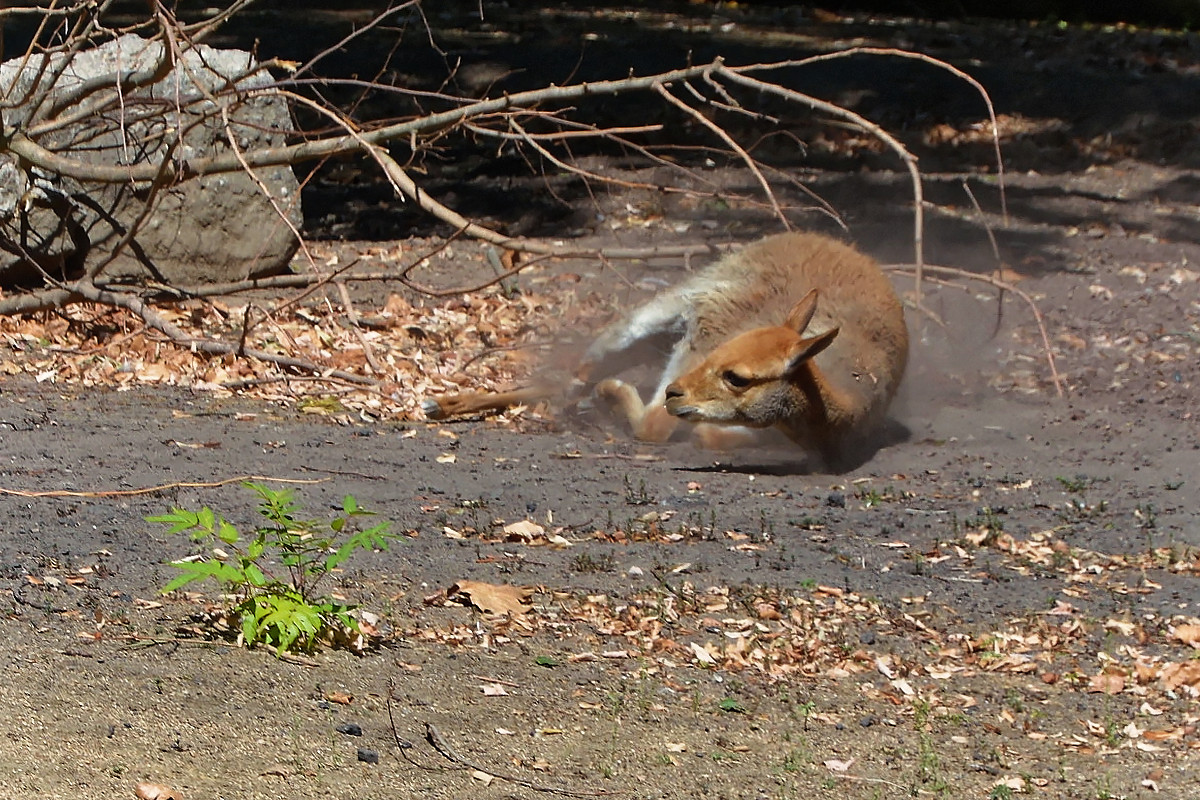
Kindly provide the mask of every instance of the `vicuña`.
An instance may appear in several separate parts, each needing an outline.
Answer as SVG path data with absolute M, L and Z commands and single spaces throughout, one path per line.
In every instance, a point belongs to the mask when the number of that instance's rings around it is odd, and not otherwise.
M 578 376 L 626 420 L 635 438 L 657 442 L 669 440 L 682 419 L 695 424 L 695 434 L 701 445 L 721 449 L 755 442 L 757 429 L 777 429 L 806 451 L 819 455 L 828 469 L 839 470 L 854 465 L 879 431 L 906 367 L 908 340 L 903 307 L 888 278 L 873 259 L 830 237 L 813 233 L 787 233 L 766 238 L 719 260 L 602 331 L 587 351 Z M 424 410 L 432 419 L 505 407 L 554 393 L 546 386 L 504 393 L 455 395 L 424 401 Z M 614 377 L 635 363 L 646 344 L 672 342 L 658 385 L 647 404 L 633 385 Z

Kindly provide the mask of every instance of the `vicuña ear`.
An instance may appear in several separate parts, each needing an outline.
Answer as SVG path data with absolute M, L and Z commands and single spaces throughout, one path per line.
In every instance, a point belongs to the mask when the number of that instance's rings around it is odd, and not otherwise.
M 814 315 L 816 310 L 818 290 L 814 287 L 791 309 L 783 326 L 802 334 Z
M 790 356 L 787 371 L 788 375 L 793 373 L 809 360 L 814 357 L 830 345 L 839 332 L 839 328 L 834 328 L 817 336 L 808 338 L 802 338 Z

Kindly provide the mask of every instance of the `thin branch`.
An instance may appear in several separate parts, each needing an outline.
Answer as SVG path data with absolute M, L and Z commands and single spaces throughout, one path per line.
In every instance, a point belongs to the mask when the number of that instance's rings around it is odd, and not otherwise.
M 37 88 L 24 109 L 25 118 L 29 123 L 39 120 L 39 110 L 56 88 L 60 79 L 72 62 L 74 57 L 89 43 L 98 26 L 99 18 L 115 0 L 105 0 L 100 6 L 90 10 L 86 23 L 78 19 L 77 24 L 83 24 L 82 30 L 71 35 L 67 40 L 67 46 L 62 54 L 60 63 L 51 68 L 44 79 L 32 85 Z M 52 61 L 51 57 L 47 54 L 44 58 L 47 65 Z
M 328 56 L 343 49 L 354 40 L 360 37 L 383 22 L 390 16 L 419 4 L 418 0 L 409 0 L 400 5 L 389 8 L 381 12 L 366 24 L 361 27 L 357 28 L 337 42 L 319 53 L 298 68 L 293 76 L 294 79 L 312 71 L 316 64 Z
M 735 153 L 739 156 L 757 180 L 768 198 L 775 213 L 787 230 L 791 227 L 777 200 L 772 188 L 761 172 L 756 161 L 722 128 L 714 123 L 698 111 L 673 95 L 664 84 L 659 83 L 653 87 L 656 92 L 671 104 L 690 116 L 721 139 Z
M 344 281 L 335 281 L 334 283 L 339 293 L 347 320 L 362 346 L 367 365 L 373 374 L 380 375 L 384 372 L 374 356 L 373 349 L 362 329 L 359 316 L 354 306 L 346 285 Z
M 917 166 L 917 158 L 909 152 L 902 143 L 878 125 L 854 112 L 823 100 L 771 83 L 743 75 L 740 70 L 722 67 L 719 62 L 712 73 L 762 93 L 772 94 L 800 103 L 852 123 L 873 135 L 896 153 L 905 165 L 909 173 L 914 195 L 914 232 L 915 293 L 917 304 L 921 306 L 921 279 L 923 275 L 924 251 L 923 241 L 924 231 L 924 204 L 921 174 Z
M 867 47 L 853 47 L 787 62 L 779 62 L 765 67 L 769 69 L 777 69 L 789 67 L 801 67 L 819 62 L 850 57 L 858 55 L 874 55 L 909 59 L 919 61 L 939 68 L 966 82 L 979 93 L 986 107 L 991 125 L 993 145 L 1004 224 L 1008 225 L 1008 215 L 1004 166 L 1001 150 L 998 123 L 993 104 L 989 93 L 981 83 L 971 75 L 947 62 L 923 53 L 893 48 Z
M 424 210 L 456 228 L 459 233 L 471 236 L 492 244 L 521 252 L 566 257 L 602 254 L 609 258 L 639 258 L 675 256 L 711 251 L 712 247 L 705 245 L 653 248 L 618 248 L 597 250 L 593 248 L 561 246 L 535 240 L 525 240 L 512 238 L 473 222 L 435 200 L 419 188 L 400 165 L 384 150 L 378 147 L 373 154 L 378 161 L 383 164 L 388 177 L 401 193 L 414 201 Z
M 258 475 L 241 475 L 215 481 L 196 482 L 182 481 L 124 490 L 58 490 L 32 491 L 4 488 L 0 488 L 0 495 L 16 496 L 27 498 L 56 498 L 60 497 L 83 498 L 126 497 L 157 493 L 180 488 L 216 488 L 235 483 L 243 483 L 247 481 L 308 485 L 328 482 L 328 478 L 310 479 L 282 478 Z
M 225 355 L 244 356 L 277 366 L 282 369 L 317 375 L 347 382 L 372 386 L 377 385 L 376 380 L 341 370 L 327 368 L 307 360 L 237 346 L 224 341 L 191 338 L 137 296 L 103 290 L 89 284 L 82 284 L 75 287 L 76 293 L 83 299 L 128 310 L 138 316 L 150 327 L 156 329 L 181 348 L 212 355 Z
M 1066 386 L 1058 371 L 1054 353 L 1043 317 L 1033 297 L 1017 286 L 993 276 L 977 274 L 958 268 L 934 265 L 925 265 L 927 271 L 985 283 L 1003 291 L 1011 292 L 1021 298 L 1029 308 L 1038 328 L 1050 374 L 1057 396 L 1063 399 L 1066 395 Z M 915 273 L 915 265 L 896 264 L 886 266 L 885 270 L 911 273 Z

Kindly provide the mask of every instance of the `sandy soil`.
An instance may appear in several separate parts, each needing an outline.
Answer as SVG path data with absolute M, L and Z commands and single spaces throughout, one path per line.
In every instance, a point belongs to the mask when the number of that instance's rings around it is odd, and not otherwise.
M 1194 656 L 1200 562 L 1200 431 L 1195 389 L 1200 372 L 1200 209 L 1196 199 L 1197 39 L 890 22 L 840 29 L 974 64 L 1005 114 L 1062 121 L 1012 142 L 1007 225 L 999 219 L 994 182 L 975 173 L 976 145 L 961 134 L 979 110 L 943 109 L 958 138 L 927 150 L 930 261 L 983 273 L 997 264 L 961 184 L 966 177 L 989 213 L 1008 274 L 1042 311 L 1067 397 L 1057 399 L 1033 314 L 1011 295 L 998 316 L 994 292 L 982 284 L 926 287 L 926 304 L 946 326 L 911 308 L 912 364 L 894 414 L 901 435 L 853 474 L 813 474 L 794 452 L 706 454 L 683 444 L 644 446 L 593 423 L 525 417 L 433 424 L 417 420 L 368 423 L 180 390 L 87 391 L 13 376 L 0 384 L 0 569 L 3 584 L 0 794 L 11 797 L 127 797 L 140 780 L 168 784 L 186 798 L 467 796 L 524 797 L 546 790 L 640 798 L 945 797 L 1189 797 L 1199 795 L 1196 680 L 1180 670 Z M 392 521 L 398 544 L 350 562 L 335 588 L 383 617 L 384 642 L 365 657 L 326 650 L 299 664 L 192 636 L 203 602 L 157 593 L 189 546 L 143 520 L 172 506 L 211 506 L 246 524 L 252 503 L 236 483 L 135 492 L 143 487 L 224 481 L 246 475 L 313 481 L 296 489 L 316 516 L 351 494 Z M 911 243 L 906 178 L 861 155 L 852 172 L 833 149 L 826 169 L 805 171 L 811 185 L 846 215 L 854 241 L 886 262 L 906 261 Z M 530 612 L 507 622 L 445 600 L 445 590 L 461 579 L 536 587 Z M 573 265 L 587 292 L 630 293 L 595 265 Z M 527 520 L 570 544 L 506 535 L 504 526 Z M 884 123 L 924 125 L 913 113 L 879 99 Z M 737 218 L 723 232 L 752 239 L 767 223 Z M 354 221 L 318 219 L 313 228 L 354 234 Z M 595 241 L 638 234 L 595 226 L 585 233 Z M 604 199 L 614 210 L 646 199 L 633 194 Z M 669 282 L 676 264 L 653 274 Z

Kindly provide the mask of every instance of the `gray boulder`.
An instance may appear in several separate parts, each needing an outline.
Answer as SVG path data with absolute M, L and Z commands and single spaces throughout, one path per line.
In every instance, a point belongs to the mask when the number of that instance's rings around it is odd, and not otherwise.
M 226 109 L 239 150 L 283 146 L 293 126 L 286 99 L 270 92 L 248 98 L 244 92 L 272 83 L 248 52 L 199 46 L 187 51 L 165 76 L 149 85 L 117 91 L 118 76 L 161 68 L 163 44 L 129 35 L 77 54 L 64 67 L 61 53 L 0 63 L 0 111 L 6 135 L 18 130 L 46 149 L 75 160 L 98 165 L 157 164 L 165 157 L 188 160 L 231 152 L 221 108 Z M 161 189 L 131 242 L 102 273 L 107 280 L 161 281 L 174 285 L 232 281 L 285 271 L 299 243 L 280 212 L 298 229 L 302 221 L 299 184 L 287 166 L 254 170 L 270 197 L 243 171 L 206 176 Z M 150 183 L 107 183 L 69 178 L 34 167 L 0 149 L 0 283 L 37 281 L 41 270 L 57 280 L 75 279 L 89 266 L 111 256 L 114 247 L 142 214 Z M 57 76 L 52 89 L 35 111 L 33 103 L 43 84 Z M 77 120 L 69 118 L 78 110 L 89 110 Z

